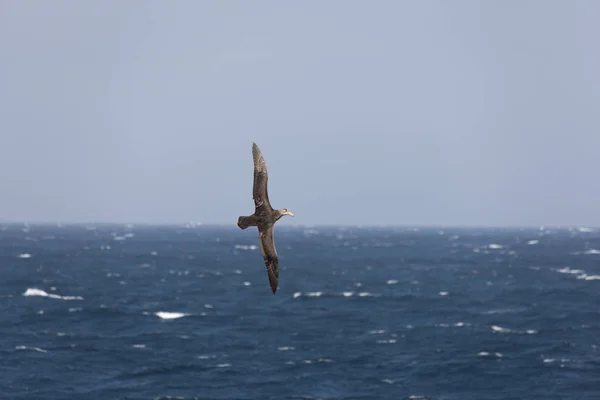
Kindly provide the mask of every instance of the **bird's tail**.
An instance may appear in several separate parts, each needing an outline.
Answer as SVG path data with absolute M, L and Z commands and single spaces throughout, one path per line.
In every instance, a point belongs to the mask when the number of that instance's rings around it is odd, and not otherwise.
M 245 216 L 240 216 L 238 219 L 238 224 L 237 222 L 238 227 L 242 229 L 243 230 L 247 228 L 252 225 L 251 222 L 250 218 Z

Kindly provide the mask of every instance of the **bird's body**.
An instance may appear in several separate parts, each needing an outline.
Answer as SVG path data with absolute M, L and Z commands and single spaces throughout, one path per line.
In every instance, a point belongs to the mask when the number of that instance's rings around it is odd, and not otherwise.
M 278 257 L 274 242 L 274 238 L 273 233 L 274 225 L 282 216 L 287 215 L 293 216 L 294 215 L 285 208 L 276 210 L 272 208 L 269 200 L 267 187 L 268 177 L 266 165 L 265 161 L 257 145 L 253 143 L 252 150 L 253 154 L 254 166 L 253 197 L 255 205 L 255 213 L 249 216 L 239 216 L 237 225 L 243 230 L 251 226 L 257 226 L 259 233 L 259 242 L 261 250 L 267 270 L 269 281 L 273 294 L 275 294 L 278 284 L 279 269 L 278 264 Z

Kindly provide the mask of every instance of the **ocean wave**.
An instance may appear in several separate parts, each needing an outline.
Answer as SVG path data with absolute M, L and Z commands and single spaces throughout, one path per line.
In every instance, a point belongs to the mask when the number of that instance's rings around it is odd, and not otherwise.
M 327 293 L 318 291 L 320 292 L 308 292 L 304 293 L 302 292 L 298 292 L 294 293 L 293 298 L 295 299 L 301 297 L 351 297 L 355 296 L 362 297 L 375 297 L 380 296 L 369 292 L 359 292 L 357 293 L 352 291 L 342 292 L 333 292 Z
M 536 330 L 532 329 L 528 329 L 524 331 L 519 330 L 515 330 L 498 326 L 497 325 L 493 325 L 489 328 L 495 333 L 502 333 L 523 334 L 536 334 L 539 332 Z
M 162 319 L 168 319 L 168 320 L 173 319 L 177 319 L 191 315 L 189 314 L 177 312 L 170 312 L 160 311 L 153 313 L 157 316 Z
M 28 288 L 22 295 L 27 297 L 32 296 L 46 297 L 54 299 L 67 300 L 83 300 L 83 297 L 79 296 L 63 296 L 49 293 L 43 290 L 38 289 L 34 288 Z

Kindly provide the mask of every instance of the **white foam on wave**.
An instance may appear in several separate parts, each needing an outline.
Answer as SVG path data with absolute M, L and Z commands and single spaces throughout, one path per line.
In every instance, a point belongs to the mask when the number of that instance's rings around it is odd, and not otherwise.
M 162 319 L 176 319 L 184 317 L 189 315 L 190 314 L 175 312 L 171 312 L 159 311 L 161 312 L 156 312 L 155 315 Z
M 555 358 L 550 358 L 544 357 L 543 359 L 543 363 L 547 364 L 554 363 L 558 361 L 560 362 L 560 366 L 563 367 L 564 367 L 564 363 L 570 362 L 571 360 L 563 358 L 559 360 L 553 359 Z
M 572 269 L 569 267 L 565 267 L 557 270 L 557 272 L 561 273 L 570 274 L 580 274 L 585 272 L 582 270 L 576 269 Z
M 449 293 L 450 292 L 444 291 L 440 291 L 439 294 L 441 296 L 447 296 Z
M 498 352 L 492 353 L 486 351 L 482 351 L 477 354 L 477 355 L 481 357 L 488 357 L 493 355 L 494 356 L 497 358 L 502 358 L 503 356 L 502 354 Z
M 24 259 L 31 258 L 32 256 L 31 254 L 27 253 L 23 253 L 18 255 L 18 258 Z
M 524 331 L 514 330 L 494 325 L 492 325 L 491 328 L 493 332 L 502 333 L 526 334 L 537 334 L 538 332 L 537 330 L 529 329 Z
M 600 254 L 600 250 L 594 249 L 591 249 L 584 251 L 583 254 L 590 255 L 596 255 Z
M 235 247 L 236 249 L 243 250 L 255 250 L 259 247 L 255 245 L 242 245 L 236 244 Z
M 309 292 L 305 294 L 305 296 L 312 297 L 321 297 L 323 293 L 324 292 Z
M 515 313 L 519 313 L 527 310 L 527 308 L 508 308 L 504 309 L 493 309 L 485 311 L 484 314 L 491 315 L 496 314 Z
M 295 350 L 295 347 L 291 346 L 282 346 L 277 348 L 279 349 L 277 350 L 282 351 L 288 351 Z
M 44 353 L 47 353 L 48 351 L 41 348 L 36 347 L 20 346 L 15 346 L 15 349 L 18 350 L 31 350 Z
M 200 355 L 196 357 L 199 359 L 211 359 L 216 358 L 216 355 Z
M 135 344 L 131 346 L 134 348 L 146 348 L 146 345 L 144 344 Z
M 566 267 L 562 268 L 555 270 L 560 273 L 571 274 L 577 275 L 576 278 L 582 280 L 589 280 L 587 281 L 596 280 L 600 280 L 600 275 L 588 275 L 584 270 L 576 269 L 572 269 L 569 267 Z
M 501 249 L 505 246 L 503 246 L 499 244 L 489 244 L 488 247 L 490 249 Z
M 386 284 L 390 284 L 389 285 L 393 284 L 397 284 L 398 282 L 398 280 L 393 279 L 391 280 L 387 280 Z
M 595 229 L 584 227 L 580 227 L 578 228 L 579 232 L 585 233 L 594 232 L 595 230 Z
M 294 293 L 293 298 L 295 299 L 301 297 L 320 297 L 324 296 L 331 297 L 339 297 L 337 296 L 346 297 L 353 297 L 355 294 L 359 297 L 375 297 L 376 295 L 372 293 L 368 292 L 359 292 L 357 293 L 352 291 L 348 291 L 339 293 L 329 293 L 325 294 L 325 293 L 320 291 L 318 292 L 308 292 L 304 293 L 302 292 L 298 292 Z
M 83 297 L 79 296 L 62 296 L 54 294 L 47 293 L 46 291 L 34 288 L 28 288 L 23 294 L 23 296 L 35 296 L 46 297 L 55 299 L 68 300 L 83 300 Z
M 540 243 L 539 242 L 539 240 L 530 240 L 526 243 L 529 245 L 532 245 Z
M 392 344 L 396 343 L 396 339 L 388 339 L 386 340 L 377 340 L 376 342 L 379 344 Z
M 600 280 L 600 275 L 588 275 L 585 273 L 582 274 L 576 277 L 578 278 L 576 279 L 593 280 Z
M 457 327 L 470 326 L 470 323 L 465 323 L 461 321 L 460 321 L 453 324 L 443 323 L 436 324 L 437 327 L 447 328 L 450 327 Z

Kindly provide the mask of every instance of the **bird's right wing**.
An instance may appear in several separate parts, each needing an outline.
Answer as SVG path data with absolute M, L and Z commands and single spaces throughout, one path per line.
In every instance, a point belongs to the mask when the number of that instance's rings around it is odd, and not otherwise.
M 264 230 L 259 229 L 259 241 L 261 250 L 267 270 L 269 282 L 274 295 L 278 286 L 278 274 L 279 270 L 278 265 L 278 255 L 275 247 L 273 231 L 274 231 L 274 225 L 269 225 L 271 226 Z
M 268 182 L 268 176 L 266 164 L 261 152 L 257 145 L 253 142 L 252 150 L 253 154 L 254 166 L 253 197 L 255 204 L 255 215 L 263 215 L 272 210 L 268 196 L 267 184 Z

